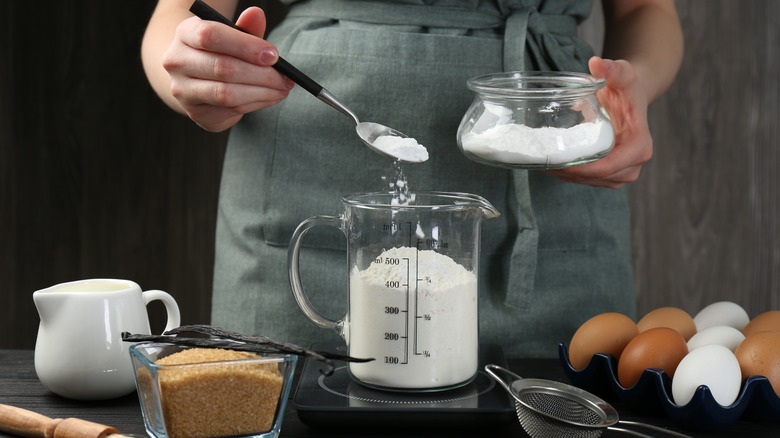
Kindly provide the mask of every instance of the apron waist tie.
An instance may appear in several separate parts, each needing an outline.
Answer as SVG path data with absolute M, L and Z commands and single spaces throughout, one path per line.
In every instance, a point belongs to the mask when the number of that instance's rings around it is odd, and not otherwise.
M 472 30 L 495 30 L 499 33 L 504 31 L 505 58 L 522 57 L 526 32 L 539 35 L 566 36 L 577 35 L 577 21 L 574 16 L 541 14 L 535 8 L 523 7 L 510 7 L 505 13 L 498 10 L 477 11 L 448 6 L 422 5 L 366 0 L 314 0 L 292 4 L 287 17 L 305 17 L 352 21 L 362 23 L 384 25 L 415 26 L 432 28 Z

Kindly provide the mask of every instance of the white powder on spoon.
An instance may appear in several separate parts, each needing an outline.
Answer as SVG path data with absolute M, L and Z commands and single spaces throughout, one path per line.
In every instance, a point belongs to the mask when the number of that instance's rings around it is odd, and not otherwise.
M 429 155 L 427 149 L 412 138 L 401 137 L 392 135 L 380 135 L 372 143 L 375 147 L 392 156 L 400 160 L 408 162 L 423 162 L 429 159 Z
M 478 133 L 470 132 L 463 135 L 461 143 L 464 150 L 484 159 L 512 164 L 562 164 L 597 155 L 610 149 L 614 142 L 614 131 L 611 124 L 600 121 L 588 123 L 582 123 L 569 128 L 542 127 L 534 128 L 518 124 L 507 124 L 497 125 Z

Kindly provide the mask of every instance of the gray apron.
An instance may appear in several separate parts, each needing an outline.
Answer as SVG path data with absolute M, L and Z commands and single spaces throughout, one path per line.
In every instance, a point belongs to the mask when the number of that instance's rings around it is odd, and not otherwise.
M 565 183 L 539 172 L 507 171 L 470 162 L 458 151 L 455 136 L 459 122 L 474 97 L 464 83 L 475 75 L 514 70 L 585 70 L 591 51 L 576 35 L 577 24 L 590 13 L 591 1 L 422 0 L 392 1 L 318 0 L 294 3 L 285 21 L 268 36 L 285 58 L 322 84 L 366 121 L 377 121 L 410 134 L 429 149 L 431 158 L 425 164 L 403 165 L 411 190 L 461 191 L 484 196 L 502 212 L 501 218 L 484 222 L 480 282 L 480 340 L 501 344 L 509 355 L 531 357 L 555 356 L 558 341 L 568 341 L 577 326 L 594 313 L 612 310 L 634 315 L 628 211 L 625 192 Z M 218 217 L 212 324 L 306 345 L 319 340 L 337 340 L 339 336 L 314 326 L 297 308 L 287 279 L 287 245 L 296 226 L 308 216 L 341 213 L 340 197 L 349 193 L 386 190 L 396 173 L 392 163 L 361 145 L 349 120 L 298 87 L 281 104 L 250 114 L 232 129 L 224 166 Z M 301 257 L 302 280 L 315 307 L 326 316 L 339 320 L 347 310 L 347 273 L 344 236 L 335 230 L 315 230 L 307 234 Z

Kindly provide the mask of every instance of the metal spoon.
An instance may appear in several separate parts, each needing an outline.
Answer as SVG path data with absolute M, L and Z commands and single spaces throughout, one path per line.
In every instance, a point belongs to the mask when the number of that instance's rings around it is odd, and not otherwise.
M 356 126 L 356 132 L 364 144 L 374 151 L 380 154 L 402 162 L 415 163 L 425 161 L 425 159 L 412 160 L 394 155 L 388 151 L 377 146 L 375 142 L 378 137 L 385 136 L 391 136 L 405 138 L 410 138 L 399 131 L 377 123 L 360 121 L 356 114 L 323 87 L 284 59 L 279 57 L 277 63 L 272 66 L 278 71 L 291 79 L 311 94 L 340 112 L 352 120 Z M 193 14 L 204 20 L 220 22 L 238 30 L 242 30 L 232 22 L 201 0 L 195 0 L 190 9 Z

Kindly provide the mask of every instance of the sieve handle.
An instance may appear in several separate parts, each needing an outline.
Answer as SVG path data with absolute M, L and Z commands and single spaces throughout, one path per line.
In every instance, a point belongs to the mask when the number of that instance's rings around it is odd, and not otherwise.
M 635 421 L 625 420 L 619 420 L 619 425 L 631 425 L 645 428 L 659 432 L 664 433 L 668 435 L 680 438 L 692 438 L 691 436 L 677 432 L 664 428 L 657 426 L 645 423 Z M 616 429 L 622 431 L 627 431 L 626 429 L 609 427 L 608 429 Z M 638 432 L 628 431 L 629 432 L 636 435 Z
M 606 428 L 611 431 L 619 432 L 636 437 L 641 438 L 653 438 L 655 437 L 631 430 L 618 427 L 610 426 Z
M 497 365 L 493 364 L 487 364 L 484 368 L 487 374 L 488 374 L 506 390 L 513 398 L 517 399 L 517 397 L 512 391 L 509 384 L 495 372 L 497 371 L 509 375 L 515 378 L 515 380 L 519 380 L 523 378 L 522 377 L 509 370 Z

